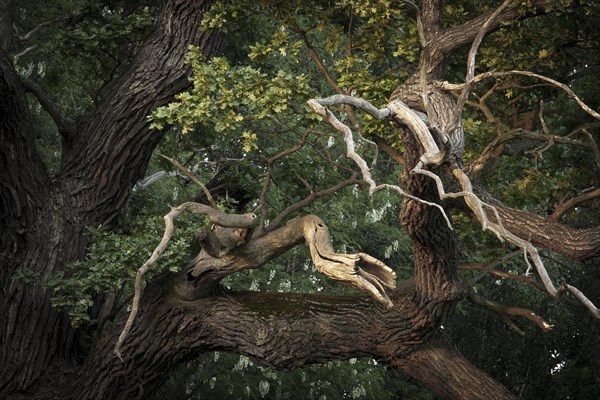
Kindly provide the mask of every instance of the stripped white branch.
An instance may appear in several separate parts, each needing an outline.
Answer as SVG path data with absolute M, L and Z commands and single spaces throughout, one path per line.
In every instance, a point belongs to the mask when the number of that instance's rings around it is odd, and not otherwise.
M 155 173 L 151 175 L 136 182 L 132 190 L 134 193 L 151 185 L 154 183 L 159 181 L 165 178 L 170 177 L 180 176 L 180 174 L 174 171 L 168 172 L 163 170 Z
M 449 228 L 453 229 L 448 216 L 440 205 L 426 201 L 405 192 L 399 186 L 383 184 L 378 186 L 373 179 L 370 171 L 364 159 L 356 153 L 351 128 L 339 121 L 335 115 L 322 105 L 351 104 L 359 107 L 378 119 L 386 118 L 392 115 L 406 123 L 426 145 L 431 151 L 426 153 L 422 158 L 429 163 L 434 163 L 440 152 L 421 116 L 412 110 L 399 100 L 392 101 L 386 108 L 378 109 L 365 100 L 343 95 L 336 95 L 327 98 L 317 100 L 313 99 L 306 101 L 312 110 L 323 117 L 326 122 L 339 131 L 343 133 L 347 151 L 347 157 L 353 160 L 360 169 L 363 179 L 369 186 L 369 196 L 378 191 L 384 189 L 394 190 L 401 195 L 428 205 L 437 207 L 442 214 Z
M 487 19 L 481 27 L 476 37 L 473 41 L 467 59 L 467 72 L 464 86 L 455 106 L 454 117 L 452 121 L 452 125 L 448 128 L 448 133 L 456 127 L 460 126 L 462 113 L 465 104 L 470 90 L 475 80 L 474 69 L 475 71 L 475 60 L 478 49 L 491 24 L 496 20 L 501 12 L 511 4 L 513 3 L 513 0 L 505 0 L 502 5 L 495 10 Z
M 386 108 L 378 109 L 362 99 L 357 99 L 350 96 L 337 95 L 324 99 L 317 100 L 313 99 L 308 101 L 308 105 L 328 123 L 336 129 L 343 133 L 347 148 L 347 156 L 353 160 L 360 169 L 364 180 L 369 186 L 369 195 L 379 190 L 384 189 L 396 190 L 402 196 L 439 208 L 450 227 L 450 222 L 445 212 L 441 206 L 428 202 L 406 193 L 399 186 L 383 184 L 378 186 L 373 179 L 365 161 L 355 151 L 351 129 L 336 118 L 329 110 L 323 107 L 337 104 L 351 104 L 361 108 L 373 116 L 380 119 L 391 117 L 406 125 L 420 142 L 425 151 L 417 165 L 411 172 L 421 174 L 429 177 L 435 181 L 438 194 L 441 199 L 448 198 L 464 197 L 466 203 L 482 226 L 482 229 L 491 231 L 502 241 L 506 241 L 517 246 L 523 250 L 527 264 L 531 260 L 547 292 L 552 296 L 558 298 L 563 292 L 568 291 L 590 310 L 595 317 L 600 318 L 600 311 L 583 293 L 573 286 L 564 283 L 558 290 L 553 283 L 536 248 L 527 240 L 521 238 L 504 228 L 497 209 L 481 200 L 474 192 L 469 177 L 459 168 L 454 168 L 453 173 L 461 185 L 462 192 L 446 193 L 440 177 L 423 167 L 442 162 L 444 158 L 444 150 L 440 151 L 432 135 L 424 121 L 420 116 L 399 100 L 394 100 L 388 104 Z M 494 213 L 496 222 L 490 221 L 484 211 L 484 207 L 490 208 Z M 570 95 L 575 96 L 569 88 Z M 476 76 L 471 82 L 477 81 Z M 594 111 L 588 108 L 594 116 Z M 538 75 L 542 79 L 549 79 Z M 523 75 L 536 75 L 528 73 Z

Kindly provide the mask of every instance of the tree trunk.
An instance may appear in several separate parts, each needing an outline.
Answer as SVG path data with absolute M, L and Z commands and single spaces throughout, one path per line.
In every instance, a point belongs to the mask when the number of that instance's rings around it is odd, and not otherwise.
M 474 366 L 459 353 L 446 347 L 431 346 L 427 345 L 418 349 L 409 356 L 405 358 L 391 363 L 392 366 L 400 369 L 405 373 L 418 380 L 434 391 L 439 396 L 445 399 L 494 400 L 508 400 L 517 398 L 504 387 Z
M 75 132 L 59 129 L 63 137 L 60 171 L 54 179 L 50 178 L 35 148 L 33 130 L 23 87 L 7 55 L 0 51 L 0 173 L 0 233 L 1 237 L 0 302 L 0 366 L 0 395 L 27 392 L 45 372 L 58 366 L 73 365 L 77 359 L 77 330 L 70 327 L 67 316 L 51 308 L 48 293 L 41 282 L 85 255 L 88 227 L 109 224 L 124 206 L 135 181 L 143 176 L 153 149 L 157 144 L 162 133 L 148 129 L 147 115 L 155 108 L 164 104 L 187 85 L 188 68 L 182 63 L 190 43 L 203 47 L 207 56 L 216 53 L 224 41 L 220 33 L 206 34 L 198 30 L 199 21 L 213 1 L 194 1 L 170 0 L 165 3 L 154 32 L 126 72 L 101 103 L 87 125 Z

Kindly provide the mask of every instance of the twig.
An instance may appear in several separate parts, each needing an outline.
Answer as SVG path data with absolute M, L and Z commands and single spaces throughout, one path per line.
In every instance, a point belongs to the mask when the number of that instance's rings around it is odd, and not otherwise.
M 470 290 L 467 297 L 472 302 L 503 315 L 515 315 L 524 317 L 532 321 L 545 332 L 547 332 L 553 329 L 554 325 L 548 323 L 542 318 L 529 309 L 517 307 L 511 307 L 505 306 L 490 300 L 478 294 L 474 290 Z
M 482 272 L 479 275 L 469 281 L 469 285 L 472 285 L 481 279 L 482 276 L 486 274 L 490 274 L 500 278 L 513 280 L 531 285 L 542 292 L 546 292 L 544 286 L 533 278 L 531 277 L 518 274 L 512 274 L 493 268 L 497 265 L 505 261 L 509 257 L 521 254 L 521 251 L 511 253 L 506 257 L 499 261 L 488 265 L 476 263 L 474 264 L 464 264 L 459 267 L 462 270 L 478 270 Z
M 173 159 L 161 154 L 158 155 L 162 157 L 169 161 L 186 176 L 203 191 L 206 196 L 209 203 L 213 209 L 217 209 L 217 205 L 209 191 L 204 184 L 203 184 L 197 179 L 193 173 L 192 173 L 186 168 L 180 164 L 177 160 Z
M 600 121 L 600 114 L 589 107 L 566 85 L 548 77 L 527 71 L 515 70 L 510 70 L 512 71 L 500 72 L 489 71 L 474 77 L 473 82 L 478 82 L 491 77 L 500 77 L 512 75 L 519 75 L 533 77 L 548 82 L 566 92 L 569 96 L 575 100 L 582 110 L 596 119 Z M 444 82 L 439 85 L 446 90 L 451 90 L 462 89 L 465 84 L 451 84 L 447 82 Z
M 562 215 L 570 209 L 581 203 L 595 198 L 600 197 L 600 189 L 597 189 L 573 198 L 559 205 L 554 211 L 548 218 L 553 221 L 558 221 Z
M 356 177 L 358 173 L 354 172 L 351 177 L 329 188 L 316 192 L 311 193 L 304 199 L 291 205 L 282 211 L 276 216 L 265 230 L 265 232 L 270 232 L 279 227 L 279 226 L 285 218 L 294 212 L 308 206 L 318 199 L 325 196 L 335 193 L 348 186 L 364 182 Z
M 266 197 L 271 185 L 271 181 L 273 173 L 273 169 L 275 162 L 285 157 L 298 151 L 304 147 L 310 134 L 314 132 L 308 131 L 303 134 L 303 135 L 298 144 L 275 155 L 267 160 L 267 172 L 265 177 L 263 187 L 259 199 L 259 204 L 260 214 L 257 232 L 255 232 L 254 237 L 260 236 L 264 233 L 265 226 L 264 226 L 267 215 L 267 202 Z

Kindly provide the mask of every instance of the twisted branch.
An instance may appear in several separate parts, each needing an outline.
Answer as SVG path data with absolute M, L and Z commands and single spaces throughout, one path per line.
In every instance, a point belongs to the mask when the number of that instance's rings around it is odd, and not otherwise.
M 137 270 L 134 288 L 134 296 L 129 316 L 115 346 L 114 353 L 119 359 L 123 360 L 120 349 L 132 326 L 139 308 L 142 292 L 143 276 L 158 260 L 162 255 L 166 249 L 174 231 L 174 219 L 180 215 L 184 211 L 188 210 L 206 215 L 210 221 L 217 225 L 224 227 L 237 228 L 250 228 L 256 225 L 258 221 L 255 214 L 225 214 L 216 209 L 210 207 L 203 204 L 191 202 L 186 202 L 177 207 L 171 209 L 169 213 L 164 216 L 165 226 L 165 230 L 162 239 L 148 260 Z

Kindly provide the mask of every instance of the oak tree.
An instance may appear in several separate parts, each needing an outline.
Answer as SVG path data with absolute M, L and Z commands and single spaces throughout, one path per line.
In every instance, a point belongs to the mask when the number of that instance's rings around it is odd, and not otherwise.
M 597 214 L 599 153 L 597 143 L 600 114 L 585 88 L 587 78 L 597 78 L 597 61 L 586 47 L 595 44 L 595 31 L 587 25 L 600 10 L 593 4 L 541 0 L 470 3 L 444 6 L 440 1 L 245 2 L 166 0 L 157 5 L 110 1 L 76 5 L 56 2 L 43 17 L 34 13 L 34 4 L 0 1 L 2 28 L 0 35 L 0 251 L 2 295 L 0 299 L 0 394 L 9 398 L 142 398 L 161 385 L 176 366 L 209 351 L 222 350 L 247 356 L 262 366 L 287 368 L 367 356 L 413 377 L 443 398 L 516 398 L 511 392 L 448 345 L 432 337 L 461 301 L 468 300 L 500 315 L 517 332 L 514 316 L 525 317 L 546 331 L 553 325 L 529 309 L 502 305 L 474 288 L 469 271 L 535 286 L 552 297 L 584 307 L 590 319 L 600 318 L 593 294 L 580 289 L 567 274 L 559 281 L 551 269 L 556 263 L 539 249 L 579 263 L 595 259 L 600 254 L 600 227 Z M 124 216 L 133 192 L 143 186 L 150 159 L 167 131 L 202 142 L 202 162 L 226 160 L 224 141 L 234 143 L 248 175 L 233 186 L 222 169 L 205 168 L 212 180 L 204 183 L 171 158 L 184 178 L 201 188 L 199 199 L 174 206 L 164 217 L 165 231 L 155 235 L 154 251 L 133 276 L 111 289 L 98 286 L 93 299 L 79 297 L 84 316 L 52 306 L 53 294 L 94 261 L 90 229 L 113 229 Z M 336 251 L 326 220 L 307 211 L 321 199 L 353 187 L 374 198 L 386 191 L 401 203 L 400 221 L 412 246 L 412 278 L 397 283 L 399 266 L 385 264 L 380 254 Z M 228 290 L 221 282 L 230 275 L 257 268 L 303 244 L 314 267 L 326 277 L 365 292 L 360 296 Z M 171 255 L 178 265 L 150 275 L 173 243 L 178 219 L 186 212 L 200 215 L 197 251 L 189 264 Z M 521 269 L 504 271 L 486 257 L 471 261 L 460 244 L 485 231 L 482 242 L 522 256 Z M 60 156 L 46 154 L 40 146 L 41 124 L 34 119 L 36 106 L 50 117 L 60 138 Z M 560 34 L 558 26 L 571 31 L 575 45 L 567 41 L 554 48 L 536 48 L 526 41 L 541 35 Z M 50 79 L 26 71 L 23 61 L 38 51 L 52 67 Z M 398 168 L 382 182 L 381 163 L 373 162 L 373 147 Z M 69 77 L 76 82 L 77 106 L 61 103 Z M 525 158 L 536 164 L 510 182 L 499 182 L 525 165 Z M 543 191 L 542 180 L 553 181 L 556 194 Z M 235 199 L 229 207 L 218 204 L 221 197 Z M 64 64 L 65 56 L 79 57 L 78 63 Z M 313 163 L 322 163 L 323 169 L 308 170 Z M 55 41 L 42 36 L 51 28 Z M 53 168 L 47 158 L 59 158 Z

